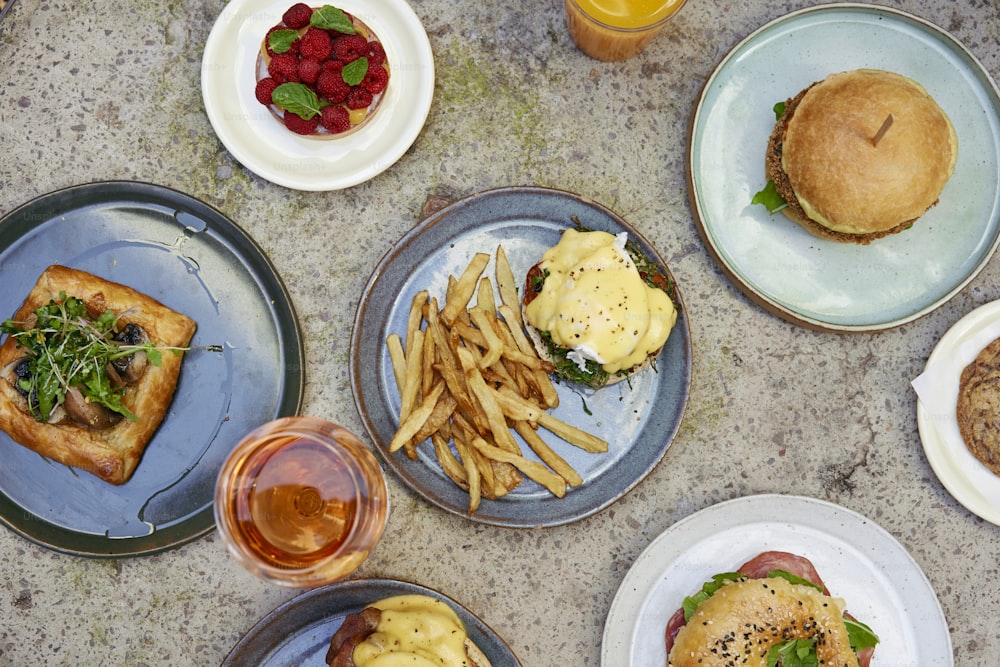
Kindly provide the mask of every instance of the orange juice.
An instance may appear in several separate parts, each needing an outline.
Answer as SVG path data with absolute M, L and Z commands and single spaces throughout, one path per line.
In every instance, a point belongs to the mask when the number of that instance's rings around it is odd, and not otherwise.
M 596 59 L 607 61 L 618 61 L 627 59 L 641 52 L 660 31 L 665 23 L 680 10 L 686 0 L 565 0 L 568 30 L 575 43 L 583 52 Z
M 219 532 L 235 559 L 257 575 L 283 585 L 308 586 L 329 583 L 350 574 L 367 558 L 384 528 L 388 504 L 384 478 L 374 456 L 351 433 L 329 422 L 306 417 L 278 419 L 250 433 L 234 450 L 221 470 L 217 486 L 215 509 Z

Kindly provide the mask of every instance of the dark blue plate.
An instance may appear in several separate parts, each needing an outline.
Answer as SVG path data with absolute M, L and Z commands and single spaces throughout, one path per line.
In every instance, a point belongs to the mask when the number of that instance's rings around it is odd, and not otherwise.
M 411 460 L 400 451 L 390 455 L 387 447 L 398 425 L 399 397 L 384 340 L 391 332 L 404 336 L 411 298 L 425 288 L 442 303 L 449 274 L 458 276 L 476 251 L 493 254 L 502 243 L 516 277 L 522 277 L 577 219 L 586 228 L 617 233 L 624 231 L 669 276 L 669 272 L 661 257 L 635 229 L 607 208 L 574 194 L 546 188 L 514 187 L 484 192 L 456 202 L 413 227 L 381 260 L 361 297 L 352 336 L 351 379 L 356 405 L 366 428 L 386 462 L 412 490 L 443 509 L 481 523 L 522 528 L 562 525 L 589 516 L 611 505 L 638 484 L 661 461 L 677 431 L 687 399 L 691 376 L 690 331 L 679 288 L 674 299 L 680 305 L 677 323 L 655 364 L 628 381 L 586 395 L 572 385 L 557 384 L 561 402 L 554 416 L 609 441 L 609 452 L 591 455 L 563 442 L 543 429 L 540 433 L 577 471 L 585 482 L 559 499 L 529 479 L 501 500 L 483 500 L 476 514 L 467 514 L 468 496 L 443 474 L 428 442 L 419 447 L 420 459 Z M 494 276 L 492 261 L 484 274 Z
M 302 403 L 304 357 L 298 322 L 285 287 L 260 248 L 246 233 L 215 209 L 180 192 L 145 183 L 105 182 L 70 187 L 34 199 L 0 218 L 0 319 L 12 316 L 47 265 L 55 263 L 81 269 L 134 288 L 195 319 L 198 327 L 191 346 L 224 345 L 223 353 L 195 349 L 187 353 L 173 402 L 130 481 L 116 487 L 88 474 L 51 461 L 19 445 L 0 431 L 0 521 L 29 539 L 55 550 L 87 556 L 133 556 L 158 552 L 194 539 L 214 529 L 213 500 L 215 481 L 223 460 L 244 434 L 269 419 L 297 413 Z
M 520 667 L 520 663 L 506 643 L 476 616 L 453 600 L 433 590 L 414 584 L 393 580 L 356 580 L 313 589 L 282 604 L 256 623 L 223 660 L 221 667 L 242 667 L 250 664 L 259 667 L 326 667 L 325 656 L 332 637 L 347 614 L 359 612 L 371 603 L 390 596 L 420 594 L 436 598 L 450 605 L 459 616 L 469 637 L 482 651 L 495 667 Z

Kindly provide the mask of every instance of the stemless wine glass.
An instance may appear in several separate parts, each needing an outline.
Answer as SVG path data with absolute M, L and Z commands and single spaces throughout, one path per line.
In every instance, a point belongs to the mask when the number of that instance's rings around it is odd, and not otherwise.
M 355 436 L 341 426 L 313 417 L 284 417 L 267 423 L 251 432 L 236 446 L 221 469 L 216 487 L 214 512 L 217 526 L 229 551 L 238 562 L 258 576 L 281 585 L 293 587 L 317 586 L 335 581 L 352 573 L 368 557 L 383 532 L 389 507 L 386 481 L 374 456 Z

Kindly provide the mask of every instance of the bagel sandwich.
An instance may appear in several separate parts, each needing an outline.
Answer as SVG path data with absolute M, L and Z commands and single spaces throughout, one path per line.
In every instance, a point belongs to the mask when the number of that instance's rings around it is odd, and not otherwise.
M 624 381 L 655 362 L 677 319 L 673 283 L 667 274 L 628 240 L 627 231 L 618 234 L 569 228 L 562 233 L 558 243 L 544 253 L 542 259 L 528 270 L 522 295 L 522 312 L 525 328 L 540 357 L 552 363 L 556 378 L 594 389 Z
M 767 207 L 772 213 L 778 210 L 816 236 L 836 241 L 863 244 L 908 229 L 937 202 L 956 165 L 959 139 L 948 116 L 920 83 L 897 73 L 872 69 L 860 69 L 833 74 L 807 87 L 792 98 L 775 106 L 777 120 L 769 139 L 765 159 L 767 186 L 751 200 Z
M 835 665 L 846 667 L 868 667 L 878 638 L 869 627 L 847 614 L 844 601 L 831 595 L 810 561 L 802 556 L 778 551 L 767 551 L 743 564 L 737 571 L 717 574 L 698 591 L 684 600 L 681 608 L 668 620 L 665 632 L 668 667 L 720 667 L 737 664 L 753 667 L 768 667 L 807 664 Z
M 348 615 L 333 636 L 326 657 L 328 667 L 491 667 L 491 663 L 484 653 L 469 637 L 457 614 L 446 602 L 423 594 L 405 594 L 382 599 L 367 606 L 360 612 Z

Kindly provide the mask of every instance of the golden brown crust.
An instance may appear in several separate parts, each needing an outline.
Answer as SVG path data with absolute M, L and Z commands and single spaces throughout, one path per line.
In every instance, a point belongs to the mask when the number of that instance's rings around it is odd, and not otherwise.
M 725 585 L 698 606 L 691 618 L 678 632 L 668 658 L 668 667 L 719 667 L 736 664 L 752 667 L 765 667 L 770 646 L 792 639 L 816 637 L 816 652 L 821 664 L 858 667 L 858 658 L 852 648 L 843 619 L 844 604 L 841 600 L 826 596 L 811 586 L 790 583 L 785 579 L 777 577 L 734 581 Z
M 73 467 L 85 470 L 112 484 L 122 484 L 131 477 L 149 441 L 161 422 L 172 399 L 184 355 L 166 351 L 159 366 L 149 365 L 138 382 L 128 386 L 123 402 L 139 419 L 134 422 L 125 419 L 108 429 L 91 429 L 71 424 L 41 424 L 27 412 L 26 400 L 8 381 L 0 381 L 0 428 L 8 433 L 12 439 L 44 456 Z M 60 266 L 50 266 L 42 274 L 20 308 L 12 317 L 17 321 L 26 321 L 38 307 L 47 304 L 62 291 L 83 300 L 93 314 L 111 310 L 122 315 L 121 324 L 134 323 L 142 327 L 155 345 L 167 347 L 182 347 L 189 343 L 197 325 L 193 320 L 168 308 L 152 298 L 126 286 L 111 282 L 85 272 Z M 0 369 L 24 356 L 15 339 L 9 336 L 0 347 Z
M 896 73 L 866 69 L 834 74 L 810 87 L 795 106 L 782 138 L 781 161 L 801 210 L 809 219 L 835 232 L 848 235 L 884 235 L 905 229 L 934 205 L 954 169 L 957 156 L 957 137 L 949 118 L 918 83 Z M 873 140 L 888 115 L 893 117 L 892 125 L 876 145 Z M 788 216 L 797 219 L 793 209 Z
M 968 450 L 993 473 L 1000 476 L 1000 339 L 996 339 L 981 351 L 974 361 L 965 367 L 961 375 L 956 415 L 961 436 Z

